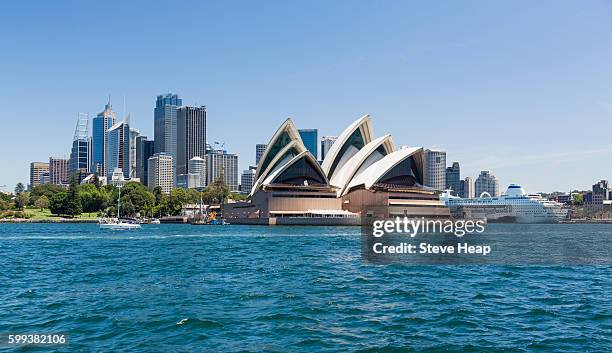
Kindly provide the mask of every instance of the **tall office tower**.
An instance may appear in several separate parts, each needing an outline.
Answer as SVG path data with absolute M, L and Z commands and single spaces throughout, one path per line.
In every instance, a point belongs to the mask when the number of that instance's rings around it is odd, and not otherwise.
M 445 176 L 446 180 L 446 189 L 450 189 L 452 195 L 459 196 L 463 195 L 463 181 L 460 177 L 460 166 L 458 162 L 453 162 L 452 166 L 446 168 Z
M 198 187 L 203 187 L 207 186 L 206 162 L 202 157 L 195 156 L 189 160 L 188 165 L 188 174 L 198 174 L 200 178 L 200 182 Z
M 606 201 L 610 199 L 610 193 L 611 189 L 610 188 L 607 180 L 602 180 L 592 186 L 592 204 L 601 205 Z
M 328 152 L 334 143 L 337 139 L 337 136 L 323 136 L 321 139 L 321 153 L 320 160 L 324 160 Z
M 177 143 L 176 166 L 177 174 L 188 174 L 188 161 L 195 156 L 202 157 L 206 154 L 206 106 L 197 107 L 193 106 L 182 106 L 177 109 Z
M 148 159 L 148 186 L 152 191 L 155 187 L 160 186 L 163 193 L 168 194 L 170 193 L 174 186 L 174 174 L 173 158 L 171 155 L 164 153 L 157 153 Z
M 109 101 L 106 105 L 104 111 L 98 114 L 92 121 L 92 146 L 91 151 L 92 151 L 90 171 L 93 172 L 97 172 L 101 177 L 106 175 L 105 165 L 106 166 L 105 160 L 106 156 L 107 132 L 115 123 L 116 117 L 115 113 L 112 109 L 109 98 Z
M 129 174 L 130 178 L 136 177 L 137 167 L 137 146 L 136 141 L 137 143 L 137 138 L 140 134 L 139 130 L 132 128 L 130 128 L 130 167 Z
M 426 164 L 424 181 L 424 185 L 438 190 L 444 190 L 446 186 L 446 152 L 444 151 L 427 149 L 425 151 L 426 160 Z
M 225 151 L 221 150 L 213 150 L 212 152 L 206 155 L 206 164 L 208 185 L 212 184 L 216 179 L 221 177 L 230 190 L 231 191 L 235 192 L 239 191 L 238 186 L 238 156 L 234 154 L 229 154 Z
M 125 122 L 120 122 L 111 127 L 107 132 L 106 164 L 105 168 L 107 172 L 109 183 L 111 180 L 112 173 L 117 168 L 121 170 L 125 179 L 130 179 L 130 152 L 130 140 L 131 142 L 129 123 Z
M 90 161 L 90 143 L 88 127 L 89 119 L 87 115 L 80 113 L 78 119 L 74 135 L 70 157 L 69 166 L 69 174 L 77 173 L 79 176 L 79 182 L 86 176 L 89 171 Z
M 318 159 L 318 129 L 299 129 L 298 131 L 303 142 L 305 146 L 312 154 L 316 158 L 314 159 Z
M 69 182 L 69 159 L 63 158 L 49 157 L 49 176 L 51 184 L 62 185 L 67 185 Z
M 30 165 L 30 177 L 29 190 L 36 186 L 41 184 L 41 179 L 42 175 L 49 172 L 49 163 L 41 162 L 31 162 Z
M 475 182 L 475 196 L 478 197 L 484 192 L 487 192 L 491 197 L 499 196 L 500 192 L 499 191 L 499 182 L 496 176 L 492 172 L 484 170 L 479 175 Z
M 267 144 L 256 144 L 256 153 L 255 164 L 258 165 L 261 157 L 265 151 L 267 147 Z
M 250 168 L 248 170 L 244 170 L 241 175 L 240 193 L 243 194 L 248 194 L 250 193 L 255 181 L 254 179 L 255 177 L 256 169 Z
M 466 177 L 463 181 L 463 194 L 459 196 L 465 198 L 474 198 L 475 196 L 475 188 L 474 181 L 472 177 Z
M 173 163 L 176 163 L 177 135 L 177 108 L 182 105 L 182 100 L 175 94 L 169 93 L 167 94 L 157 96 L 156 105 L 154 112 L 154 131 L 155 153 L 159 153 L 163 152 L 169 154 L 173 157 Z
M 136 137 L 136 177 L 139 178 L 141 183 L 148 186 L 148 160 L 154 153 L 154 141 L 147 139 L 147 136 L 140 135 Z

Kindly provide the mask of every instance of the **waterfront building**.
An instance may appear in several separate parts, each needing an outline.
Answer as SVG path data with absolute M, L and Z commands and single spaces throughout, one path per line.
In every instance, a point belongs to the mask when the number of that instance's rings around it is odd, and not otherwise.
M 169 93 L 157 96 L 156 105 L 154 109 L 154 153 L 165 153 L 171 155 L 174 163 L 176 163 L 177 141 L 177 108 L 182 105 L 182 100 L 176 94 Z
M 485 192 L 489 194 L 490 196 L 495 197 L 500 195 L 499 186 L 499 182 L 496 176 L 490 171 L 484 170 L 479 175 L 475 182 L 475 196 L 479 197 Z
M 140 135 L 136 137 L 136 177 L 140 179 L 141 183 L 148 186 L 148 160 L 154 153 L 154 141 L 147 139 L 147 136 Z
M 193 106 L 182 106 L 177 109 L 177 143 L 176 166 L 177 174 L 184 174 L 188 173 L 188 161 L 195 156 L 202 157 L 206 154 L 206 106 L 197 107 Z
M 241 175 L 240 193 L 242 194 L 246 194 L 248 195 L 251 191 L 254 184 L 256 168 L 251 168 L 251 167 L 248 169 L 243 171 Z
M 612 190 L 610 188 L 607 180 L 602 180 L 592 186 L 592 204 L 598 205 L 602 205 L 606 201 L 611 199 L 610 194 Z
M 75 130 L 69 162 L 69 174 L 77 174 L 78 179 L 79 182 L 88 174 L 91 161 L 90 158 L 90 141 L 88 127 L 89 120 L 87 114 L 79 114 Z
M 267 147 L 267 144 L 256 144 L 256 152 L 255 163 L 258 164 L 260 164 L 259 163 L 261 156 L 264 152 Z
M 151 191 L 157 186 L 161 187 L 162 192 L 166 194 L 170 193 L 174 186 L 174 169 L 173 158 L 170 154 L 162 153 L 157 153 L 148 159 L 148 186 Z
M 29 188 L 30 190 L 36 186 L 42 184 L 41 178 L 44 174 L 48 175 L 49 171 L 49 163 L 41 162 L 30 162 L 30 177 Z
M 188 165 L 188 173 L 195 174 L 199 175 L 199 182 L 198 187 L 207 187 L 206 160 L 200 157 L 196 156 L 189 160 Z
M 69 182 L 69 159 L 64 158 L 50 157 L 49 160 L 49 178 L 51 184 L 62 185 L 67 185 Z
M 323 136 L 321 139 L 321 154 L 320 159 L 322 162 L 325 158 L 328 152 L 338 137 L 336 136 Z
M 130 165 L 129 176 L 131 179 L 137 177 L 137 139 L 140 134 L 140 131 L 134 128 L 130 128 L 129 133 L 130 131 Z
M 460 177 L 460 166 L 458 162 L 453 162 L 452 166 L 446 168 L 445 176 L 446 182 L 446 189 L 450 189 L 453 196 L 461 196 L 463 193 L 463 181 Z
M 199 188 L 201 184 L 200 178 L 200 174 L 194 173 L 188 173 L 186 174 L 178 174 L 177 176 L 177 180 L 176 184 L 178 188 Z
M 115 124 L 116 116 L 112 108 L 109 97 L 109 101 L 105 106 L 105 110 L 92 119 L 92 135 L 91 140 L 92 142 L 91 153 L 92 151 L 90 172 L 96 172 L 101 176 L 106 176 L 105 164 L 107 137 L 107 131 Z
M 311 153 L 317 160 L 318 156 L 318 129 L 299 129 L 298 131 L 303 143 L 307 150 L 311 152 Z
M 439 190 L 444 190 L 446 187 L 446 151 L 427 149 L 425 151 L 426 160 L 425 179 L 425 184 L 423 185 Z
M 305 147 L 298 132 L 291 119 L 287 119 L 274 134 L 261 158 L 254 176 L 255 181 L 247 201 L 223 205 L 223 214 L 230 222 L 264 224 L 359 224 L 359 214 L 367 214 L 376 217 L 393 217 L 403 215 L 431 217 L 450 217 L 449 209 L 439 199 L 438 192 L 423 187 L 426 162 L 425 151 L 421 148 L 408 148 L 396 149 L 390 134 L 374 139 L 370 115 L 365 115 L 348 126 L 342 133 L 326 154 L 321 165 Z
M 475 196 L 475 186 L 474 181 L 472 177 L 466 177 L 463 181 L 462 189 L 463 193 L 460 196 L 464 198 L 474 198 Z
M 106 165 L 105 170 L 114 172 L 116 168 L 121 169 L 125 179 L 130 179 L 130 171 L 131 165 L 130 160 L 131 150 L 130 145 L 131 139 L 130 128 L 127 122 L 123 121 L 116 124 L 107 131 Z M 112 176 L 108 175 L 109 181 Z
M 214 182 L 218 178 L 222 178 L 225 183 L 228 187 L 230 191 L 237 192 L 239 191 L 238 184 L 238 156 L 234 154 L 230 154 L 223 150 L 213 150 L 212 152 L 206 155 L 206 162 L 207 182 L 209 185 Z

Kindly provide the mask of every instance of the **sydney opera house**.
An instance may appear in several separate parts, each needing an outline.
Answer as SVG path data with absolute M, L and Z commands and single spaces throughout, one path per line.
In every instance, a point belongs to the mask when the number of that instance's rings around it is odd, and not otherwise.
M 292 120 L 288 119 L 280 126 L 270 140 L 257 167 L 254 184 L 247 201 L 224 205 L 223 214 L 230 223 L 259 224 L 359 224 L 360 216 L 391 217 L 407 215 L 417 217 L 449 217 L 449 211 L 439 199 L 438 191 L 423 186 L 425 155 L 422 148 L 396 148 L 390 134 L 374 138 L 371 117 L 367 115 L 355 121 L 340 134 L 321 163 L 306 149 Z

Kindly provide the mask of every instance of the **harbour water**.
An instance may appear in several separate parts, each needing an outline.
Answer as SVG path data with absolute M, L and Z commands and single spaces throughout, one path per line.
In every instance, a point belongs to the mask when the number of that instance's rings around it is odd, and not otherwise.
M 95 224 L 0 224 L 0 333 L 67 333 L 69 346 L 35 347 L 33 351 L 89 352 L 96 351 L 160 352 L 191 351 L 260 351 L 275 352 L 351 351 L 542 352 L 612 352 L 612 265 L 559 266 L 441 265 L 416 266 L 367 264 L 362 260 L 359 227 L 301 227 L 145 225 L 141 231 L 125 232 L 100 231 Z M 497 224 L 488 226 L 492 231 L 509 236 L 526 233 L 541 237 L 559 233 L 612 235 L 612 225 L 525 225 Z M 0 345 L 0 352 L 16 349 Z

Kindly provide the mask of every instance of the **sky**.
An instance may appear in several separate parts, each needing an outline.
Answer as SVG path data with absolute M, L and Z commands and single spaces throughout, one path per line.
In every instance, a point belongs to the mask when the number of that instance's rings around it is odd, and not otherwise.
M 68 156 L 79 112 L 94 115 L 103 110 L 109 95 L 119 117 L 129 112 L 132 126 L 152 138 L 155 96 L 168 92 L 178 93 L 184 103 L 208 106 L 208 140 L 224 142 L 228 152 L 238 154 L 241 170 L 254 163 L 256 143 L 266 143 L 285 118 L 291 117 L 299 128 L 318 128 L 319 136 L 339 134 L 350 123 L 366 113 L 372 117 L 375 136 L 391 133 L 396 144 L 447 150 L 447 162 L 460 161 L 463 176 L 476 177 L 481 169 L 492 170 L 499 178 L 502 192 L 509 183 L 520 183 L 531 193 L 588 189 L 599 179 L 612 179 L 612 1 L 339 1 L 259 1 L 12 1 L 3 4 L 0 13 L 0 187 L 11 191 L 17 182 L 28 182 L 30 161 L 47 161 L 49 156 Z

